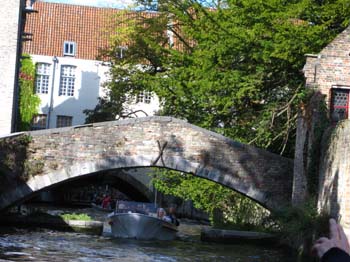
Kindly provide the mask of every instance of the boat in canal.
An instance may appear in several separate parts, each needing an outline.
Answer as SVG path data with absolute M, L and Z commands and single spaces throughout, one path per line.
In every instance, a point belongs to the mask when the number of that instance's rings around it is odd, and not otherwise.
M 177 226 L 171 223 L 157 217 L 155 204 L 126 201 L 120 201 L 117 205 L 117 210 L 108 215 L 109 223 L 111 226 L 111 232 L 113 237 L 120 238 L 129 238 L 143 240 L 172 240 L 176 238 Z
M 113 211 L 113 209 L 111 208 L 104 208 L 101 206 L 94 203 L 91 203 L 91 207 L 95 210 L 104 212 L 108 212 L 109 213 Z

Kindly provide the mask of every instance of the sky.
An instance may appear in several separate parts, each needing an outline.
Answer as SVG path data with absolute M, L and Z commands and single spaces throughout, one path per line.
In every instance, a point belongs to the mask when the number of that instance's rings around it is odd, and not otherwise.
M 132 0 L 44 0 L 45 2 L 64 3 L 68 4 L 85 5 L 90 6 L 105 7 L 122 8 L 126 8 L 131 6 L 135 2 Z

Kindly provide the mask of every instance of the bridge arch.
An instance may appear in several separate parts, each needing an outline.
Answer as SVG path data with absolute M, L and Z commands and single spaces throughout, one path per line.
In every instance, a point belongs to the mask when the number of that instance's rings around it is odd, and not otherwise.
M 27 147 L 27 164 L 38 163 L 41 168 L 27 180 L 11 184 L 12 173 L 8 171 L 8 185 L 0 190 L 0 210 L 26 198 L 34 193 L 62 182 L 94 173 L 116 169 L 147 167 L 162 167 L 187 173 L 219 183 L 243 194 L 269 209 L 279 208 L 290 203 L 292 191 L 293 161 L 252 146 L 239 143 L 218 134 L 170 117 L 148 117 L 98 123 L 88 125 L 36 131 L 27 133 L 32 138 Z

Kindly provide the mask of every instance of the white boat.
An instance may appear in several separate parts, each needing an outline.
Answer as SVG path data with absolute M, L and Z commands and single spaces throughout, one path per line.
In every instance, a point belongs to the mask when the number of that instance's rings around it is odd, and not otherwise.
M 155 217 L 155 213 L 149 212 L 151 203 L 137 203 L 137 209 L 127 211 L 125 204 L 128 201 L 124 201 L 118 204 L 120 208 L 122 203 L 123 209 L 120 209 L 108 215 L 109 219 L 109 223 L 111 227 L 112 236 L 118 238 L 130 238 L 142 240 L 171 240 L 175 239 L 177 231 L 178 231 L 176 225 Z M 132 202 L 128 202 L 129 205 Z M 144 209 L 140 209 L 141 206 Z
M 117 213 L 110 216 L 110 222 L 111 226 L 112 236 L 118 238 L 130 238 L 142 240 L 171 240 L 175 239 L 177 231 L 178 231 L 175 225 L 155 217 L 138 213 Z

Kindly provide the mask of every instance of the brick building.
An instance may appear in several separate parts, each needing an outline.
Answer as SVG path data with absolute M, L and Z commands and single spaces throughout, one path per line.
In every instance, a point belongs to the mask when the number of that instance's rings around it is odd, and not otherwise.
M 326 102 L 330 110 L 330 115 L 333 121 L 336 121 L 349 118 L 349 103 L 350 81 L 350 28 L 348 28 L 340 34 L 318 54 L 311 54 L 307 55 L 307 60 L 304 68 L 304 72 L 306 79 L 306 85 L 310 87 L 316 87 L 326 98 Z
M 11 133 L 15 129 L 17 94 L 17 83 L 18 61 L 20 53 L 21 37 L 21 24 L 25 15 L 25 0 L 12 0 L 10 1 L 2 1 L 2 5 L 0 11 L 0 90 L 0 103 L 2 111 L 0 117 L 0 136 Z

